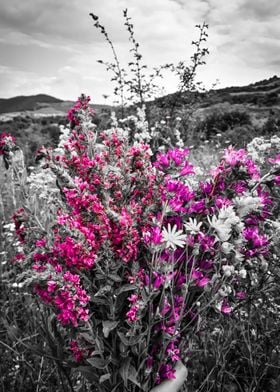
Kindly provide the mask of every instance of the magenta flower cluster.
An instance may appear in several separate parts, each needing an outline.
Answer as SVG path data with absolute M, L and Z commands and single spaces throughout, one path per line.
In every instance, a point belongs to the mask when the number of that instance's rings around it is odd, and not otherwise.
M 68 112 L 68 113 L 67 117 L 70 123 L 72 129 L 73 128 L 79 125 L 83 119 L 83 115 L 85 111 L 86 112 L 90 114 L 90 116 L 94 116 L 94 111 L 93 109 L 89 107 L 90 97 L 88 96 L 81 96 L 77 101 L 73 107 Z
M 273 205 L 271 197 L 262 180 L 259 168 L 244 150 L 226 149 L 219 165 L 212 170 L 207 180 L 192 188 L 187 178 L 195 175 L 195 169 L 188 159 L 189 149 L 177 148 L 157 155 L 155 162 L 151 163 L 150 146 L 140 143 L 130 146 L 125 134 L 113 129 L 103 133 L 98 137 L 81 122 L 89 109 L 89 98 L 81 97 L 68 116 L 74 129 L 64 147 L 64 155 L 57 155 L 51 150 L 45 152 L 45 167 L 50 167 L 58 177 L 62 194 L 61 203 L 65 206 L 57 211 L 52 231 L 32 242 L 26 212 L 20 210 L 14 217 L 17 233 L 24 246 L 26 255 L 32 254 L 32 269 L 46 278 L 35 285 L 35 293 L 52 308 L 61 324 L 70 329 L 77 338 L 68 341 L 68 347 L 77 361 L 90 361 L 91 354 L 101 362 L 106 354 L 111 367 L 118 366 L 117 358 L 121 355 L 129 357 L 129 366 L 138 368 L 139 382 L 147 387 L 166 379 L 175 377 L 174 365 L 188 350 L 188 340 L 210 308 L 227 315 L 233 312 L 236 305 L 245 300 L 253 285 L 252 276 L 260 276 L 264 260 L 269 254 L 269 238 L 265 231 L 265 221 L 270 216 Z M 92 334 L 92 340 L 96 342 L 97 351 L 87 350 L 88 343 L 81 333 L 87 325 Z M 100 357 L 100 336 L 107 342 L 102 348 L 107 352 Z M 279 155 L 270 164 L 278 165 Z M 98 371 L 102 374 L 102 365 Z
M 3 132 L 0 135 L 0 155 L 4 155 L 7 151 L 11 150 L 15 145 L 16 138 L 11 135 L 7 133 Z

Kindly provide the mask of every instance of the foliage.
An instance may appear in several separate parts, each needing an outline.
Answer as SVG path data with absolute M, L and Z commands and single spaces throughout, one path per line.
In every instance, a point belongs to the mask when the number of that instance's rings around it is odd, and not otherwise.
M 197 130 L 204 133 L 204 137 L 209 140 L 218 133 L 223 133 L 237 126 L 251 125 L 251 121 L 250 117 L 246 111 L 230 111 L 228 112 L 214 112 L 206 117 L 202 121 L 198 122 L 197 126 Z
M 278 116 L 272 115 L 268 117 L 262 128 L 262 134 L 267 135 L 271 135 L 276 134 L 279 132 L 280 128 L 280 117 Z
M 28 116 L 18 116 L 12 120 L 0 122 L 0 126 L 3 131 L 10 134 L 17 139 L 17 143 L 24 153 L 27 165 L 27 166 L 34 166 L 34 154 L 42 145 L 49 146 L 56 145 L 58 142 L 60 130 L 60 125 L 65 125 L 66 123 L 65 118 L 60 116 L 56 117 L 48 117 L 41 119 L 32 118 Z

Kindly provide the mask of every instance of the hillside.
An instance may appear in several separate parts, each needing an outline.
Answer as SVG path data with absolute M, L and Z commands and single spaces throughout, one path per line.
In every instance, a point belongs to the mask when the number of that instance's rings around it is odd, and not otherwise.
M 48 95 L 42 94 L 27 96 L 18 96 L 6 99 L 0 99 L 0 113 L 20 112 L 24 111 L 29 110 L 33 111 L 45 105 L 50 105 L 59 103 L 64 102 L 61 100 Z
M 224 88 L 211 90 L 205 93 L 185 93 L 178 95 L 179 93 L 169 94 L 154 101 L 149 103 L 149 107 L 170 108 L 175 101 L 176 107 L 183 107 L 195 101 L 195 105 L 198 110 L 216 108 L 221 105 L 244 105 L 247 109 L 267 112 L 267 109 L 271 107 L 280 108 L 280 78 L 274 75 L 273 77 L 244 86 L 235 86 Z M 7 117 L 14 117 L 24 113 L 33 117 L 41 117 L 55 115 L 64 115 L 73 105 L 73 101 L 64 101 L 48 95 L 41 94 L 30 96 L 19 96 L 7 99 L 0 99 L 0 114 L 15 113 Z M 99 105 L 93 104 L 94 108 L 98 112 L 105 108 L 109 109 L 112 107 L 105 105 Z
M 180 116 L 189 113 L 193 119 L 203 120 L 214 114 L 232 112 L 246 112 L 251 120 L 252 125 L 259 127 L 263 125 L 271 115 L 280 117 L 280 79 L 277 75 L 273 77 L 244 86 L 235 86 L 219 89 L 215 89 L 205 92 L 187 92 L 179 94 L 177 93 L 167 95 L 147 104 L 151 112 L 159 111 L 159 115 L 169 115 L 172 111 Z
M 272 78 L 264 80 L 245 86 L 231 87 L 220 89 L 210 91 L 204 103 L 206 106 L 209 105 L 227 101 L 232 104 L 248 104 L 267 107 L 270 106 L 280 106 L 280 78 L 274 75 Z
M 64 116 L 71 107 L 73 107 L 74 103 L 73 101 L 64 101 L 48 95 L 42 94 L 27 96 L 20 96 L 14 97 L 7 99 L 0 99 L 0 119 L 3 121 L 8 121 L 14 118 L 21 116 L 29 116 L 33 118 L 40 118 L 54 116 Z M 100 105 L 96 104 L 98 105 L 93 105 L 96 111 L 98 112 L 103 109 L 110 108 L 110 106 L 106 105 Z
M 278 133 L 280 129 L 280 78 L 276 76 L 269 79 L 260 81 L 246 86 L 230 87 L 203 92 L 180 93 L 170 94 L 147 103 L 147 118 L 153 121 L 149 125 L 162 124 L 162 119 L 181 118 L 180 131 L 188 145 L 197 145 L 204 140 L 211 140 L 218 134 L 222 133 L 223 137 L 220 141 L 229 142 L 242 146 L 255 136 L 270 133 Z M 35 151 L 42 145 L 48 146 L 57 144 L 60 132 L 59 126 L 67 124 L 66 112 L 73 106 L 74 102 L 62 100 L 43 94 L 32 96 L 25 96 L 6 99 L 0 99 L 0 132 L 9 132 L 15 137 L 31 163 Z M 96 115 L 93 120 L 100 130 L 107 129 L 110 125 L 111 106 L 93 104 Z M 136 107 L 133 105 L 125 108 L 125 116 L 134 115 Z M 115 107 L 118 119 L 122 116 L 120 108 Z M 164 137 L 165 128 L 159 125 L 159 130 Z
M 280 78 L 274 75 L 273 77 L 244 86 L 235 86 L 218 89 L 214 89 L 206 92 L 179 93 L 169 94 L 155 100 L 155 104 L 160 107 L 169 107 L 175 100 L 178 107 L 188 104 L 193 100 L 197 101 L 197 106 L 206 107 L 227 102 L 231 104 L 251 104 L 259 106 L 267 106 L 280 105 Z

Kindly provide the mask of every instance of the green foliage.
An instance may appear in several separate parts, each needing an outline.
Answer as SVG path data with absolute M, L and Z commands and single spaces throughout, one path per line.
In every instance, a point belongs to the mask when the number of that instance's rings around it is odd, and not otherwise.
M 245 111 L 240 111 L 234 110 L 236 111 L 220 112 L 214 112 L 201 121 L 197 125 L 197 131 L 203 131 L 206 139 L 210 139 L 218 133 L 223 133 L 238 126 L 248 126 L 252 125 L 251 120 L 249 114 Z
M 41 392 L 64 392 L 69 390 L 68 376 L 63 367 L 61 361 L 56 360 L 59 347 L 57 344 L 51 346 L 51 341 L 50 331 L 46 328 L 49 315 L 47 310 L 40 305 L 32 296 L 25 285 L 21 283 L 17 283 L 17 276 L 20 270 L 17 265 L 11 262 L 17 251 L 19 251 L 19 245 L 13 236 L 13 226 L 8 224 L 3 226 L 0 232 L 0 272 L 1 276 L 0 285 L 0 305 L 1 309 L 0 326 L 0 355 L 2 359 L 0 362 L 0 390 L 4 392 L 28 392 L 32 391 Z
M 60 125 L 66 124 L 65 118 L 60 116 L 54 116 L 42 118 L 32 118 L 29 116 L 18 116 L 12 120 L 6 121 L 0 121 L 0 131 L 9 133 L 17 139 L 17 143 L 23 151 L 25 156 L 27 167 L 34 165 L 34 154 L 42 145 L 47 146 L 56 146 L 58 142 L 60 133 L 59 126 Z
M 280 118 L 279 116 L 271 115 L 266 121 L 263 125 L 262 130 L 262 134 L 265 135 L 271 135 L 276 134 L 279 132 L 280 128 Z

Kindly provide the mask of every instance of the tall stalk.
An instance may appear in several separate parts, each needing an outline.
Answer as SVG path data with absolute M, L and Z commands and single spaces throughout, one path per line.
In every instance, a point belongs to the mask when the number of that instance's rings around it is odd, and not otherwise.
M 114 66 L 114 65 L 109 63 L 105 63 L 101 60 L 99 60 L 100 63 L 104 63 L 107 67 L 108 70 L 112 70 L 115 72 L 116 76 L 117 83 L 119 84 L 119 88 L 116 88 L 120 90 L 121 107 L 122 113 L 122 117 L 124 114 L 124 102 L 125 104 L 124 95 L 124 83 L 123 70 L 121 69 L 119 60 L 114 46 L 112 41 L 109 36 L 104 26 L 99 23 L 99 17 L 95 15 L 92 13 L 88 14 L 91 16 L 94 22 L 94 26 L 99 29 L 104 36 L 106 40 L 111 48 L 115 62 L 116 70 Z

